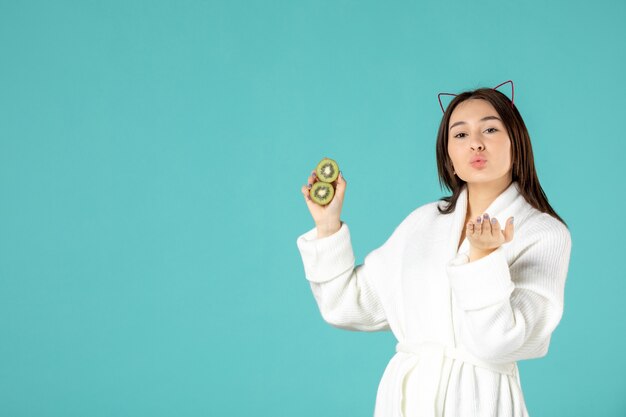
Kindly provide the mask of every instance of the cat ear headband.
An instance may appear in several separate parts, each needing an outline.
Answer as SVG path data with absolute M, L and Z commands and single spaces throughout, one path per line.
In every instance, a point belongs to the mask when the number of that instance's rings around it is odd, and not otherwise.
M 507 83 L 510 83 L 512 91 L 511 96 L 511 107 L 515 106 L 514 105 L 513 103 L 514 97 L 514 87 L 513 82 L 512 80 L 508 80 L 504 82 L 493 88 L 493 90 L 495 90 L 499 87 Z M 441 100 L 441 95 L 446 95 L 457 96 L 457 94 L 447 93 L 439 93 L 438 96 L 439 103 L 443 112 L 445 113 Z

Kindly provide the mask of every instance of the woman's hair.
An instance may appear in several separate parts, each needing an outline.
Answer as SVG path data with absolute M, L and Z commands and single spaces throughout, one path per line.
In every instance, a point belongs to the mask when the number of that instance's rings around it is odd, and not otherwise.
M 448 128 L 451 115 L 456 106 L 463 101 L 470 99 L 484 99 L 494 107 L 504 124 L 511 140 L 512 180 L 517 181 L 522 195 L 528 203 L 538 210 L 549 214 L 559 220 L 567 227 L 566 223 L 551 207 L 536 174 L 530 137 L 524 122 L 516 107 L 512 106 L 511 101 L 506 95 L 497 90 L 489 88 L 480 88 L 473 91 L 467 91 L 455 96 L 446 109 L 440 124 L 437 136 L 436 153 L 440 186 L 444 185 L 453 192 L 451 196 L 440 198 L 449 204 L 443 209 L 438 206 L 439 213 L 448 214 L 454 211 L 463 186 L 465 182 L 453 173 L 453 166 L 448 153 Z

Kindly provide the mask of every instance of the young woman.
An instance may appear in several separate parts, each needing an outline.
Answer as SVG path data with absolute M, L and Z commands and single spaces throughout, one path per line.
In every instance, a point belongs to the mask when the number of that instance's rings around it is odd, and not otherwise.
M 296 239 L 306 276 L 324 320 L 338 328 L 362 331 L 392 330 L 398 341 L 396 351 L 386 368 L 379 385 L 374 415 L 378 417 L 459 416 L 528 416 L 516 361 L 544 357 L 547 353 L 551 336 L 561 319 L 564 306 L 564 288 L 570 259 L 571 239 L 567 225 L 550 206 L 536 176 L 529 134 L 513 101 L 495 88 L 479 88 L 456 95 L 445 111 L 439 129 L 436 148 L 439 177 L 453 195 L 418 207 L 399 224 L 384 244 L 367 255 L 362 264 L 356 266 L 348 225 L 339 219 L 347 184 L 342 174 L 335 183 L 336 195 L 328 206 L 319 206 L 310 200 L 309 189 L 316 180 L 313 172 L 302 192 L 316 226 Z

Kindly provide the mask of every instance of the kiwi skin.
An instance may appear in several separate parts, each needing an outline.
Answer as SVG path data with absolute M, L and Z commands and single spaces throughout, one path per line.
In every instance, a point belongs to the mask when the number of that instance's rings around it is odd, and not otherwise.
M 319 205 L 324 206 L 330 203 L 334 196 L 334 188 L 332 184 L 320 181 L 316 181 L 312 186 L 310 190 L 310 196 L 311 200 Z
M 324 157 L 318 164 L 316 168 L 316 174 L 318 180 L 323 182 L 330 183 L 334 182 L 338 177 L 339 173 L 339 169 L 338 165 L 336 161 L 330 158 Z

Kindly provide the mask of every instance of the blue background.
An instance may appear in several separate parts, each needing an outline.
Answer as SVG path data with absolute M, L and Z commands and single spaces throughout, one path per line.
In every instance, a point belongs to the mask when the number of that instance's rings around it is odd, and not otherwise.
M 342 331 L 323 322 L 304 274 L 295 238 L 315 226 L 300 191 L 311 170 L 324 155 L 337 160 L 349 184 L 341 218 L 350 225 L 357 262 L 382 243 L 412 209 L 449 194 L 438 185 L 434 143 L 441 116 L 437 94 L 515 81 L 515 101 L 530 131 L 539 178 L 552 206 L 569 223 L 573 244 L 564 315 L 545 358 L 519 362 L 524 393 L 531 416 L 625 416 L 625 278 L 623 258 L 624 208 L 624 82 L 626 2 L 620 1 L 344 1 L 0 1 L 0 415 L 7 416 L 367 416 L 372 414 L 378 382 L 396 346 L 393 334 Z

